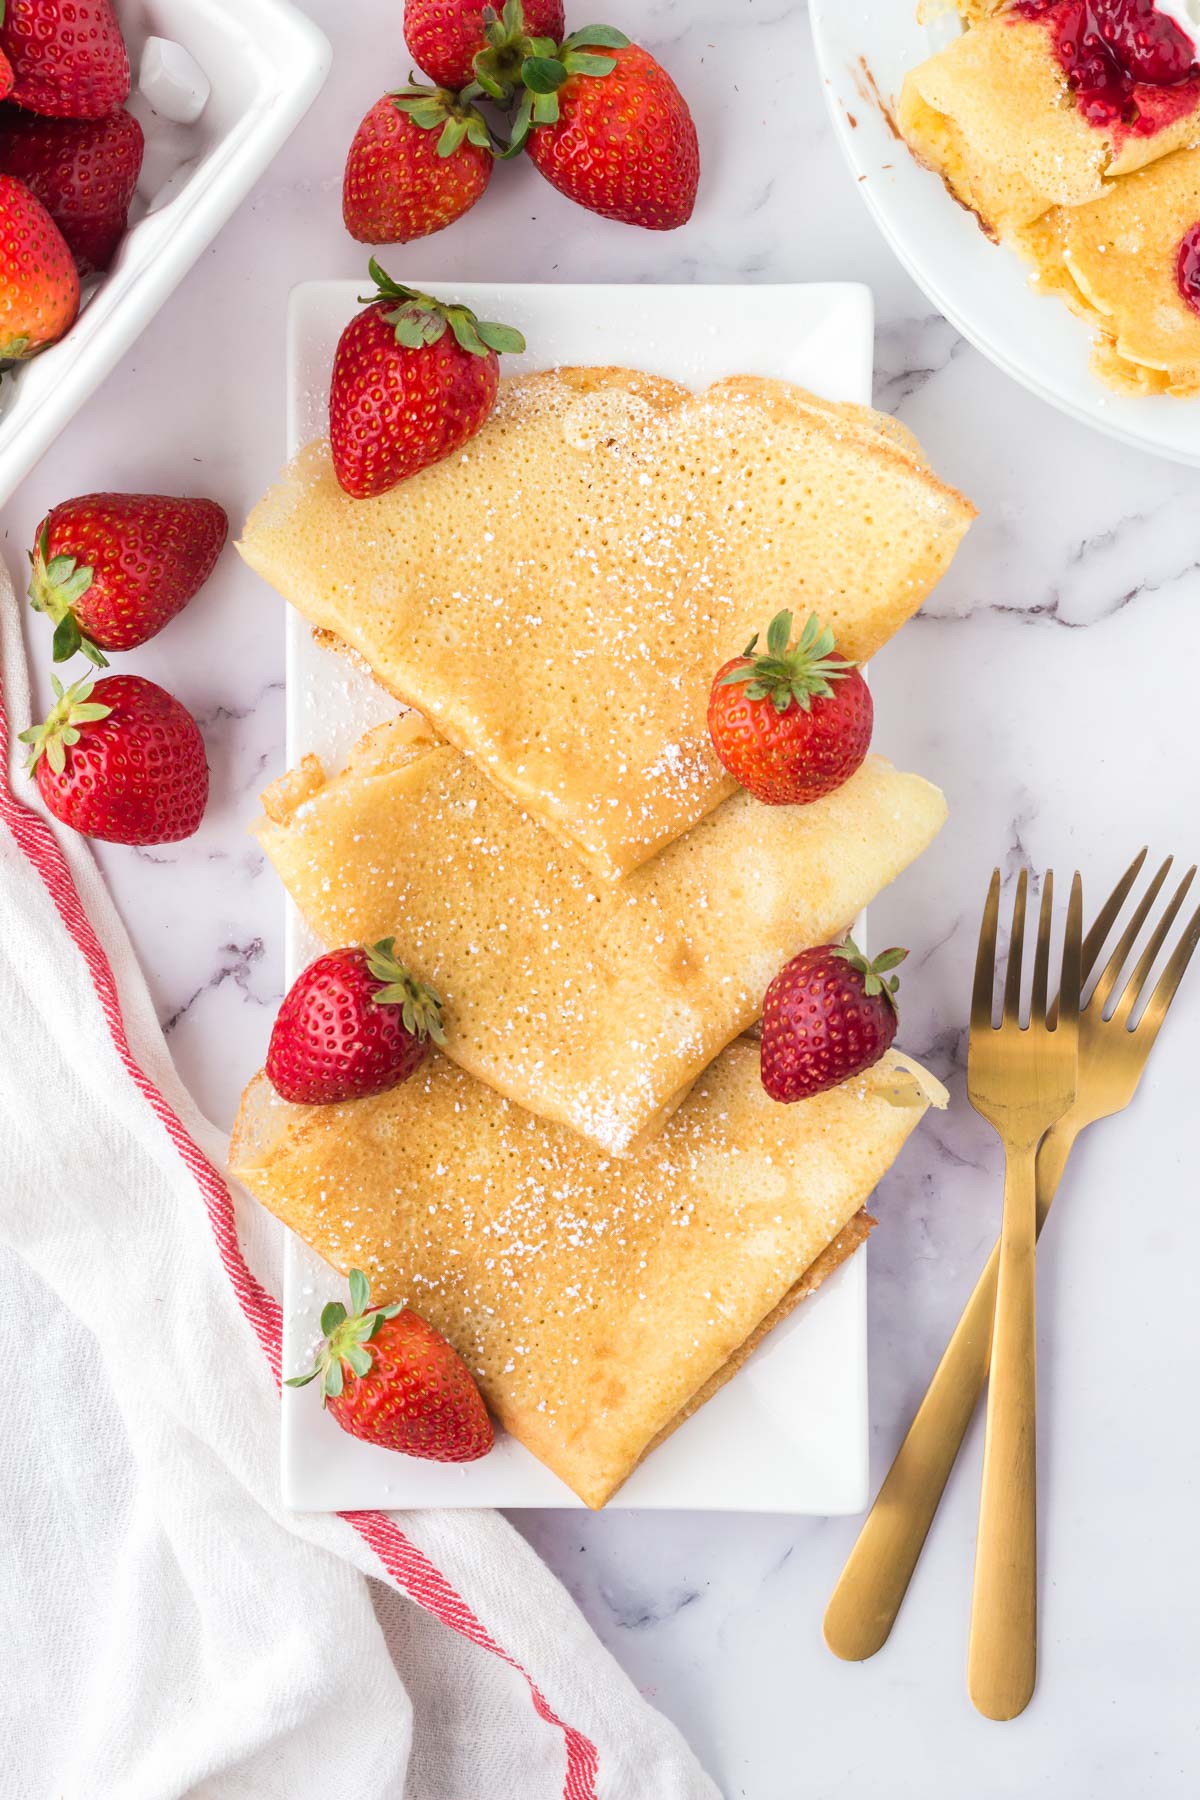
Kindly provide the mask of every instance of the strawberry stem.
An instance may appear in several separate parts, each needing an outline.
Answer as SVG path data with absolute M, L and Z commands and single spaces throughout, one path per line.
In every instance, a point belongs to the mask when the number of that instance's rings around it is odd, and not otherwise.
M 372 305 L 395 299 L 398 306 L 382 315 L 393 327 L 397 342 L 407 348 L 416 349 L 437 343 L 449 327 L 461 349 L 473 355 L 486 356 L 490 351 L 519 354 L 526 349 L 526 339 L 515 329 L 490 321 L 482 321 L 466 306 L 448 303 L 394 281 L 373 256 L 369 262 L 369 274 L 377 286 L 374 294 L 359 297 L 359 304 Z
M 873 999 L 882 993 L 898 1016 L 897 994 L 900 980 L 895 976 L 887 979 L 888 974 L 907 958 L 908 949 L 893 947 L 883 952 L 873 960 L 869 960 L 854 942 L 853 937 L 848 937 L 845 943 L 835 948 L 834 954 L 848 963 L 862 975 L 865 994 Z
M 410 78 L 409 84 L 392 92 L 391 97 L 397 109 L 411 119 L 418 128 L 440 132 L 437 150 L 439 157 L 449 158 L 466 140 L 496 155 L 496 147 L 484 116 L 469 102 L 474 96 L 472 89 L 464 90 L 462 95 L 455 95 L 451 90 L 419 84 Z
M 56 676 L 51 676 L 56 703 L 43 722 L 19 733 L 20 741 L 33 746 L 25 767 L 32 774 L 44 753 L 53 772 L 61 776 L 65 767 L 65 751 L 80 740 L 79 725 L 109 717 L 112 707 L 90 701 L 95 679 L 87 676 L 66 690 Z
M 434 989 L 418 981 L 394 955 L 394 937 L 380 941 L 366 950 L 368 967 L 372 976 L 383 984 L 372 996 L 374 1003 L 384 1005 L 401 1005 L 404 1028 L 423 1042 L 428 1037 L 441 1046 L 446 1041 L 441 1019 L 441 999 Z
M 842 679 L 858 665 L 836 656 L 832 630 L 820 626 L 816 613 L 810 615 L 797 644 L 789 649 L 793 620 L 791 610 L 783 610 L 774 617 L 768 629 L 766 655 L 756 654 L 757 632 L 743 653 L 744 663 L 720 677 L 720 685 L 745 684 L 748 700 L 770 699 L 777 713 L 783 714 L 794 701 L 807 713 L 814 698 L 828 698 L 833 694 L 832 682 Z
M 108 667 L 107 658 L 81 628 L 74 610 L 76 604 L 93 584 L 94 568 L 65 553 L 50 556 L 49 518 L 44 521 L 34 552 L 31 556 L 31 573 L 28 594 L 33 609 L 45 614 L 55 627 L 52 645 L 53 662 L 63 662 L 80 650 L 98 667 Z
M 322 1311 L 320 1323 L 324 1341 L 317 1353 L 313 1368 L 303 1375 L 287 1378 L 284 1385 L 300 1388 L 320 1376 L 322 1385 L 322 1403 L 341 1394 L 345 1380 L 344 1365 L 348 1365 L 354 1376 L 360 1378 L 369 1373 L 373 1359 L 367 1346 L 385 1321 L 397 1316 L 403 1309 L 399 1303 L 373 1309 L 369 1308 L 370 1290 L 367 1278 L 361 1270 L 352 1269 L 349 1274 L 350 1311 L 341 1301 L 329 1302 Z

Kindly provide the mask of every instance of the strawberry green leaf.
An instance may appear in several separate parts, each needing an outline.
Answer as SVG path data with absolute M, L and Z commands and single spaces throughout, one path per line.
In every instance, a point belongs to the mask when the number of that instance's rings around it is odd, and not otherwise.
M 437 146 L 437 155 L 444 159 L 453 155 L 461 146 L 466 139 L 468 129 L 467 122 L 461 118 L 446 118 Z
M 52 641 L 52 658 L 55 663 L 66 661 L 78 651 L 81 646 L 81 635 L 78 623 L 73 612 L 69 611 L 60 618 L 55 628 Z
M 568 72 L 563 63 L 555 58 L 529 57 L 521 65 L 521 78 L 526 88 L 536 95 L 554 93 L 568 79 Z
M 474 316 L 469 310 L 461 307 L 450 308 L 448 315 L 448 322 L 455 338 L 460 347 L 473 355 L 486 355 L 487 347 L 477 331 Z
M 526 350 L 526 341 L 521 331 L 490 321 L 477 321 L 477 331 L 480 338 L 487 347 L 501 354 L 505 353 L 518 354 Z
M 109 668 L 108 660 L 98 646 L 85 635 L 80 634 L 78 647 L 82 654 L 98 668 Z M 59 660 L 56 653 L 55 660 Z
M 316 1367 L 303 1376 L 286 1378 L 284 1384 L 290 1387 L 299 1388 L 307 1385 L 314 1380 L 320 1371 Z
M 370 1353 L 360 1345 L 352 1345 L 345 1351 L 345 1359 L 349 1364 L 357 1377 L 361 1378 L 369 1374 L 372 1364 L 372 1358 Z
M 557 123 L 560 117 L 560 108 L 557 94 L 534 94 L 533 99 L 533 121 L 535 125 L 547 125 Z
M 343 1374 L 340 1360 L 336 1359 L 330 1361 L 324 1371 L 323 1391 L 326 1398 L 337 1398 L 342 1394 L 344 1384 Z
M 614 58 L 595 55 L 585 52 L 568 52 L 561 58 L 568 74 L 600 77 L 610 74 L 618 66 Z
M 500 160 L 510 160 L 523 151 L 533 127 L 533 96 L 528 90 L 524 90 L 514 121 L 509 143 L 500 153 Z
M 447 321 L 444 316 L 425 312 L 409 303 L 402 307 L 383 315 L 386 322 L 392 325 L 397 342 L 407 348 L 416 349 L 436 343 L 444 333 Z
M 354 1267 L 349 1274 L 349 1292 L 351 1311 L 356 1314 L 364 1313 L 369 1303 L 370 1292 L 368 1280 L 364 1272 Z
M 332 1301 L 325 1306 L 320 1317 L 320 1327 L 323 1335 L 328 1338 L 345 1320 L 347 1316 L 346 1307 L 339 1301 Z
M 631 39 L 619 29 L 606 25 L 592 25 L 573 32 L 565 41 L 562 48 L 568 51 L 586 46 L 593 47 L 620 49 L 629 47 Z

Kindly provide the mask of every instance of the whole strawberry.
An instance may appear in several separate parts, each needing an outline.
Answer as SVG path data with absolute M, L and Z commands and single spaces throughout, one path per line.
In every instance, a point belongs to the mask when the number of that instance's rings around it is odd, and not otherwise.
M 708 706 L 708 727 L 715 751 L 724 768 L 745 788 L 766 804 L 798 804 L 812 802 L 842 785 L 863 762 L 871 741 L 874 707 L 869 689 L 854 665 L 835 656 L 833 635 L 811 615 L 796 646 L 791 648 L 792 614 L 784 610 L 770 622 L 766 655 L 756 654 L 757 633 L 744 654 L 721 667 L 713 683 Z
M 208 578 L 226 539 L 227 518 L 223 508 L 210 499 L 140 494 L 96 493 L 69 500 L 53 508 L 39 526 L 28 593 L 34 609 L 46 614 L 54 624 L 53 659 L 61 662 L 80 650 L 99 667 L 108 666 L 103 650 L 128 650 L 148 640 L 182 609 Z
M 195 721 L 185 707 L 158 685 L 139 676 L 117 675 L 93 682 L 89 677 L 66 690 L 53 678 L 56 704 L 44 723 L 20 734 L 33 748 L 28 762 L 46 806 L 55 817 L 85 835 L 112 842 L 145 846 L 182 840 L 196 832 L 208 800 L 208 772 L 203 741 Z
M 357 129 L 348 154 L 343 181 L 343 219 L 352 237 L 364 243 L 405 243 L 440 230 L 466 213 L 480 199 L 493 174 L 494 158 L 486 125 L 476 109 L 459 106 L 453 95 L 443 90 L 409 87 L 383 97 L 368 111 Z
M 128 213 L 141 167 L 145 141 L 140 124 L 122 108 L 98 120 L 72 120 L 42 117 L 6 107 L 0 115 L 0 169 L 20 180 L 42 202 L 65 239 L 81 276 L 107 269 L 128 227 Z
M 694 210 L 700 170 L 698 138 L 690 111 L 670 76 L 650 54 L 610 26 L 595 26 L 578 31 L 551 55 L 527 58 L 521 72 L 525 91 L 517 117 L 510 154 L 523 147 L 540 173 L 568 198 L 605 217 L 655 230 L 669 230 L 684 225 Z
M 125 44 L 110 0 L 6 0 L 0 31 L 0 45 L 14 70 L 13 100 L 31 112 L 80 120 L 102 117 L 124 104 L 130 90 L 130 66 Z
M 411 1310 L 396 1305 L 369 1307 L 369 1285 L 362 1271 L 352 1270 L 349 1277 L 351 1311 L 335 1300 L 322 1309 L 321 1328 L 325 1341 L 309 1374 L 288 1378 L 286 1385 L 299 1388 L 320 1376 L 323 1403 L 345 1431 L 375 1445 L 427 1460 L 458 1463 L 479 1459 L 493 1448 L 494 1432 L 481 1397 L 465 1364 L 440 1333 Z
M 370 270 L 377 292 L 362 301 L 366 309 L 343 331 L 335 354 L 330 393 L 330 438 L 335 472 L 344 491 L 359 499 L 381 494 L 412 474 L 456 451 L 482 427 L 494 406 L 499 377 L 497 353 L 523 351 L 525 339 L 514 329 L 477 319 L 467 308 L 448 304 L 393 282 L 372 258 Z
M 478 77 L 489 93 L 500 99 L 516 85 L 521 62 L 534 51 L 534 40 L 547 40 L 536 47 L 552 51 L 565 32 L 563 0 L 492 0 L 405 0 L 404 35 L 408 48 L 423 71 L 440 86 L 458 92 Z M 481 51 L 485 56 L 483 74 L 478 74 L 475 59 Z
M 761 1082 L 771 1099 L 788 1104 L 836 1086 L 876 1064 L 893 1042 L 898 1022 L 896 995 L 898 979 L 887 974 L 906 958 L 907 950 L 891 949 L 869 962 L 849 938 L 845 944 L 820 946 L 798 954 L 771 982 L 764 997 L 760 1054 Z
M 434 991 L 418 982 L 394 957 L 394 939 L 385 939 L 369 948 L 353 947 L 336 950 L 319 957 L 298 976 L 282 1003 L 271 1034 L 265 1073 L 282 1098 L 296 1103 L 318 1105 L 363 1098 L 389 1090 L 413 1074 L 428 1053 L 429 1041 L 443 1042 L 439 999 Z
M 19 180 L 0 173 L 0 363 L 28 359 L 60 338 L 75 320 L 79 304 L 79 278 L 69 247 L 43 205 Z

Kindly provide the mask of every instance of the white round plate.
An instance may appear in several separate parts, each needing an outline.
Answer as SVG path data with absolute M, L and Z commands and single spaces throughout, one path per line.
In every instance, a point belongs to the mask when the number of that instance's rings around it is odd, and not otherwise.
M 866 201 L 892 248 L 937 308 L 981 353 L 1036 394 L 1103 433 L 1180 462 L 1200 466 L 1200 398 L 1128 397 L 1108 390 L 1088 369 L 1091 332 L 1060 301 L 1030 288 L 1027 266 L 1012 251 L 989 242 L 970 214 L 955 204 L 937 176 L 917 165 L 891 124 L 892 101 L 906 72 L 937 49 L 959 28 L 955 17 L 924 26 L 916 18 L 917 0 L 809 0 L 818 63 L 836 132 Z

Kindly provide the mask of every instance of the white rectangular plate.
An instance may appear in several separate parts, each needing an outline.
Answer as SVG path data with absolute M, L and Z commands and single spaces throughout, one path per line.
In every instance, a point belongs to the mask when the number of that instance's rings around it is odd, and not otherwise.
M 778 1326 L 733 1379 L 639 1468 L 610 1504 L 614 1507 L 846 1513 L 866 1507 L 868 1475 L 865 1253 L 860 1253 Z M 870 292 L 859 285 L 717 287 L 500 285 L 429 282 L 430 290 L 525 332 L 527 354 L 503 359 L 506 374 L 567 363 L 634 367 L 699 387 L 725 375 L 748 373 L 789 379 L 831 398 L 870 401 L 874 318 Z M 581 1504 L 563 1483 L 513 1440 L 501 1435 L 492 1454 L 476 1463 L 454 1467 L 404 1458 L 349 1437 L 323 1412 L 312 1389 L 283 1389 L 282 1482 L 285 1505 L 307 1510 L 443 1506 L 576 1507 Z M 287 630 L 289 764 L 311 751 L 335 771 L 364 729 L 395 711 L 394 703 L 340 655 L 319 649 L 299 614 L 291 613 Z M 361 283 L 308 283 L 293 292 L 289 325 L 289 453 L 325 431 L 328 376 L 338 335 L 353 313 Z M 290 1237 L 285 1272 L 284 1368 L 291 1373 L 310 1366 L 322 1304 L 341 1291 L 341 1281 L 297 1239 Z M 317 951 L 289 907 L 288 979 Z

